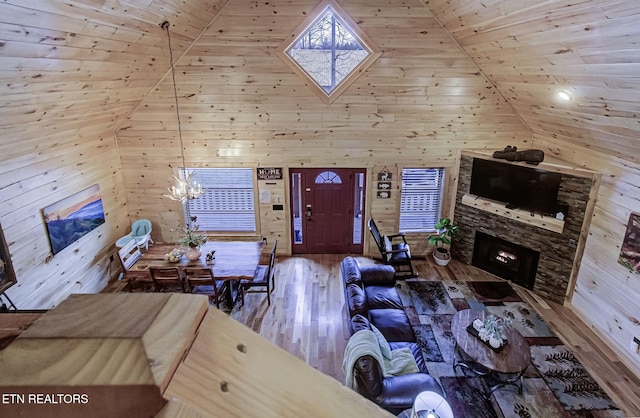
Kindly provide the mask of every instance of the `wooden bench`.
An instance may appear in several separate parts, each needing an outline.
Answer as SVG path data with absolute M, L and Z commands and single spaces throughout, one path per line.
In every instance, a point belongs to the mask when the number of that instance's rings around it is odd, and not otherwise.
M 417 277 L 412 266 L 410 248 L 403 233 L 391 235 L 382 235 L 372 217 L 368 222 L 368 227 L 379 250 L 382 260 L 385 264 L 393 266 L 396 272 L 396 277 L 404 278 Z M 394 239 L 401 239 L 401 242 L 392 243 Z

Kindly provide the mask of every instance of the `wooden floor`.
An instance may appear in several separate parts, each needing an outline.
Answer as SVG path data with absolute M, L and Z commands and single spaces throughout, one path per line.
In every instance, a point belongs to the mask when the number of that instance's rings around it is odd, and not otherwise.
M 279 257 L 276 270 L 276 287 L 269 307 L 264 294 L 248 294 L 243 308 L 235 307 L 231 315 L 270 341 L 304 361 L 311 366 L 343 383 L 342 360 L 348 336 L 342 282 L 339 265 L 343 255 L 311 255 L 302 257 Z M 634 375 L 618 360 L 613 352 L 570 310 L 559 305 L 547 302 L 519 287 L 517 291 L 544 319 L 624 412 L 629 417 L 640 417 L 640 378 Z M 435 280 L 496 280 L 496 277 L 470 266 L 454 261 L 446 267 L 439 267 L 429 259 L 415 261 L 414 266 L 420 277 Z M 358 263 L 375 263 L 371 259 L 357 257 Z

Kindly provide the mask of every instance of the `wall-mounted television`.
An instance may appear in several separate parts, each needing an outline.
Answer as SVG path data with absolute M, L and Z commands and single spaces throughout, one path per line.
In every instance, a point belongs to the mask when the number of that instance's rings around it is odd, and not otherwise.
M 510 208 L 516 208 L 546 215 L 555 215 L 558 209 L 557 198 L 561 180 L 561 174 L 540 169 L 498 161 L 474 158 L 469 193 L 481 197 L 504 203 Z

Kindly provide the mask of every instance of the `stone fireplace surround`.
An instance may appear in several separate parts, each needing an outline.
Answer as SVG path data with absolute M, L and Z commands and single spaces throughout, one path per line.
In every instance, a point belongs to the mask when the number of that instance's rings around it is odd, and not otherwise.
M 469 193 L 473 156 L 461 155 L 454 217 L 455 223 L 459 226 L 460 232 L 454 241 L 451 250 L 453 257 L 467 264 L 472 264 L 476 231 L 478 231 L 539 252 L 540 254 L 533 292 L 550 301 L 562 304 L 567 294 L 582 228 L 593 183 L 592 177 L 580 177 L 563 173 L 557 202 L 568 207 L 564 222 L 562 233 L 558 233 L 470 206 L 461 203 L 463 196 Z

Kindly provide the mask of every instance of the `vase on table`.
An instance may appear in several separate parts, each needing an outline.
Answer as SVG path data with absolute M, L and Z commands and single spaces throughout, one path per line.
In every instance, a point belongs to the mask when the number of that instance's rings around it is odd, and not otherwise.
M 201 250 L 197 247 L 189 247 L 189 248 L 186 253 L 186 257 L 191 261 L 195 261 L 199 259 L 202 254 Z

